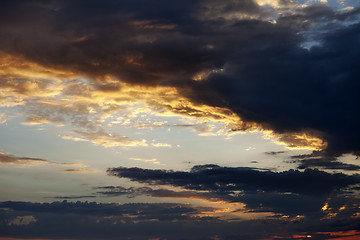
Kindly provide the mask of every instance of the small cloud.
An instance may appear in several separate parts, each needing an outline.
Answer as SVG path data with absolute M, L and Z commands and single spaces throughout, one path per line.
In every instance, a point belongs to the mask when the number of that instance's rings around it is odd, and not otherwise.
M 265 154 L 270 155 L 276 155 L 281 154 L 287 152 L 285 151 L 267 151 L 269 152 L 264 152 Z
M 6 115 L 4 113 L 0 113 L 0 125 L 5 124 L 7 122 Z
M 31 166 L 44 164 L 51 163 L 49 160 L 39 158 L 21 157 L 1 152 L 0 153 L 0 164 L 12 164 L 26 166 Z
M 51 122 L 49 120 L 38 116 L 33 116 L 35 117 L 28 117 L 26 121 L 21 123 L 23 125 L 33 126 L 36 125 L 47 124 Z
M 155 158 L 150 159 L 142 158 L 128 158 L 131 160 L 135 161 L 148 162 L 146 163 L 160 164 L 160 162 Z
M 32 216 L 18 216 L 15 218 L 10 221 L 9 220 L 8 226 L 17 225 L 17 226 L 24 225 L 29 225 L 29 224 L 37 222 L 36 218 Z
M 130 138 L 126 136 L 122 136 L 115 134 L 108 133 L 102 130 L 101 130 L 94 132 L 89 132 L 79 131 L 77 130 L 74 132 L 85 138 L 96 145 L 100 145 L 106 147 L 119 147 L 117 146 L 126 147 L 147 146 L 148 146 L 145 139 L 139 140 L 135 140 Z
M 92 169 L 77 169 L 73 168 L 71 169 L 67 169 L 63 171 L 65 172 L 72 173 L 83 174 L 87 174 L 98 173 L 99 171 L 100 170 Z
M 75 199 L 90 198 L 94 198 L 97 196 L 91 195 L 77 196 L 71 195 L 73 196 L 57 196 L 52 198 L 57 199 L 65 199 L 63 200 L 70 199 Z
M 177 26 L 176 24 L 172 24 L 162 23 L 157 21 L 149 20 L 133 20 L 135 21 L 131 21 L 131 25 L 135 26 L 137 29 L 150 30 L 172 30 L 176 28 Z
M 172 145 L 167 143 L 158 142 L 157 143 L 154 139 L 151 144 L 151 146 L 156 147 L 172 147 Z
M 251 146 L 251 147 L 246 148 L 245 151 L 249 151 L 257 149 L 256 148 Z
M 82 42 L 86 41 L 89 37 L 90 36 L 80 36 L 82 37 L 75 38 L 70 40 L 69 42 L 76 43 Z
M 80 141 L 89 141 L 89 140 L 82 138 L 77 137 L 70 135 L 58 135 L 63 139 L 67 140 Z
M 84 173 L 82 174 L 91 173 L 96 173 L 100 172 L 100 170 L 94 169 L 89 169 L 87 168 L 88 166 L 84 164 L 80 163 L 63 163 L 55 162 L 40 158 L 25 157 L 21 157 L 1 152 L 0 153 L 0 164 L 7 164 L 19 168 L 36 166 L 40 165 L 55 166 L 64 168 L 66 167 L 69 169 L 61 170 L 59 171 L 63 171 L 71 173 Z

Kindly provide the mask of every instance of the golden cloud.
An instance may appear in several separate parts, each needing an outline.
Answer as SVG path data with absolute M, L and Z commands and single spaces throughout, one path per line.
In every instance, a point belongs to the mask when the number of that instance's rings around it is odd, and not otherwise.
M 277 134 L 272 131 L 264 130 L 262 126 L 253 122 L 245 122 L 236 114 L 227 108 L 210 106 L 203 104 L 197 104 L 182 95 L 175 87 L 165 86 L 154 86 L 134 85 L 122 82 L 109 75 L 103 76 L 100 80 L 91 80 L 81 77 L 73 72 L 46 67 L 29 61 L 21 57 L 0 53 L 0 76 L 1 80 L 0 91 L 1 107 L 22 106 L 27 119 L 23 124 L 30 125 L 47 124 L 52 123 L 59 126 L 68 125 L 75 127 L 74 133 L 80 137 L 67 134 L 60 135 L 63 138 L 78 141 L 87 141 L 106 147 L 113 147 L 122 146 L 126 147 L 143 146 L 149 146 L 146 139 L 137 140 L 104 130 L 115 124 L 119 124 L 125 127 L 166 127 L 181 126 L 181 123 L 176 125 L 166 125 L 157 118 L 181 117 L 190 121 L 193 128 L 201 135 L 230 135 L 246 132 L 263 131 L 265 137 L 270 137 L 279 143 L 285 144 L 290 148 L 302 148 L 320 150 L 326 148 L 326 143 L 321 140 L 321 136 L 313 133 L 289 133 Z M 129 61 L 141 61 L 141 56 L 134 53 L 129 54 Z M 151 143 L 155 147 L 165 147 L 170 145 L 168 143 Z M 208 73 L 202 73 L 201 79 L 215 70 L 212 70 Z M 158 120 L 149 120 L 153 115 Z

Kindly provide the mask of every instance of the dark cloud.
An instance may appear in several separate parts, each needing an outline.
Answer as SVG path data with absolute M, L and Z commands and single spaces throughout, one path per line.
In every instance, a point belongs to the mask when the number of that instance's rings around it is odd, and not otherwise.
M 188 189 L 197 190 L 206 190 L 223 192 L 240 191 L 255 191 L 259 190 L 270 191 L 274 191 L 284 193 L 288 192 L 309 195 L 317 195 L 328 194 L 335 189 L 358 183 L 360 182 L 359 176 L 355 175 L 351 176 L 339 173 L 337 174 L 332 174 L 317 170 L 307 169 L 302 172 L 295 170 L 291 170 L 283 172 L 260 171 L 256 169 L 244 167 L 222 167 L 215 165 L 199 165 L 193 167 L 189 172 L 160 170 L 156 170 L 137 168 L 129 168 L 121 167 L 108 169 L 109 174 L 117 177 L 124 178 L 143 183 L 158 184 L 164 184 L 183 187 Z
M 270 155 L 276 155 L 281 154 L 287 152 L 285 151 L 268 151 L 270 152 L 265 152 L 265 154 Z
M 77 199 L 90 198 L 94 198 L 97 196 L 89 195 L 85 195 L 83 196 L 57 196 L 52 198 L 57 199 Z
M 156 203 L 152 204 L 148 203 L 130 204 L 102 203 L 90 202 L 69 202 L 65 200 L 61 202 L 43 203 L 19 202 L 14 202 L 12 201 L 0 203 L 0 208 L 11 209 L 15 211 L 30 212 L 35 213 L 74 214 L 98 216 L 123 216 L 126 218 L 133 216 L 137 218 L 146 220 L 155 219 L 171 219 L 182 218 L 183 213 L 193 214 L 195 215 L 201 212 L 201 208 L 197 209 L 185 204 L 167 204 Z M 204 210 L 210 210 L 205 208 L 204 208 Z
M 214 224 L 219 221 L 215 218 L 205 217 L 202 219 L 196 215 L 204 211 L 208 211 L 212 208 L 195 208 L 187 204 L 173 204 L 169 203 L 159 204 L 142 203 L 140 204 L 120 204 L 116 203 L 106 204 L 101 204 L 93 202 L 64 202 L 43 203 L 21 202 L 0 202 L 0 224 L 1 236 L 24 237 L 29 238 L 92 239 L 129 239 L 147 239 L 151 237 L 164 236 L 172 236 L 176 238 L 181 231 L 176 230 L 176 226 L 184 229 L 189 224 L 202 220 L 205 227 L 207 222 Z M 23 218 L 27 216 L 34 220 L 30 223 L 21 225 L 10 224 L 19 216 Z
M 291 161 L 289 162 L 297 163 L 299 164 L 298 169 L 315 168 L 328 169 L 335 170 L 356 171 L 360 170 L 360 166 L 358 165 L 345 163 L 341 162 L 335 157 L 330 155 L 330 156 L 323 152 L 316 152 L 316 151 L 310 154 L 297 155 L 291 156 Z
M 199 216 L 197 214 L 211 211 L 211 208 L 197 208 L 187 204 L 125 204 L 111 203 L 103 204 L 92 202 L 77 202 L 72 203 L 65 201 L 49 203 L 15 202 L 0 202 L 0 228 L 1 236 L 8 237 L 64 239 L 129 239 L 140 240 L 153 238 L 168 239 L 212 239 L 216 236 L 221 239 L 267 239 L 273 236 L 293 236 L 301 234 L 311 234 L 316 239 L 323 239 L 332 232 L 338 231 L 331 236 L 359 235 L 354 229 L 359 229 L 359 218 L 350 217 L 345 211 L 343 216 L 337 216 L 333 218 L 325 218 L 321 220 L 312 218 L 293 221 L 282 218 L 271 218 L 259 220 L 233 221 L 221 220 L 213 217 Z M 353 214 L 357 205 L 352 202 L 354 208 L 349 210 Z
M 106 191 L 97 192 L 97 194 L 101 194 L 109 197 L 120 196 L 125 196 L 131 198 L 142 195 L 160 198 L 170 198 L 179 199 L 183 198 L 188 199 L 203 199 L 212 202 L 216 202 L 220 201 L 230 203 L 240 202 L 246 204 L 245 209 L 239 209 L 238 212 L 250 212 L 254 213 L 263 212 L 272 212 L 294 216 L 301 214 L 304 215 L 319 215 L 320 210 L 327 198 L 323 196 L 311 196 L 289 193 L 270 192 L 256 191 L 237 194 L 233 192 L 209 191 L 201 190 L 203 191 L 174 191 L 162 188 L 158 189 L 154 189 L 149 187 L 133 188 L 127 188 L 119 186 L 98 187 Z
M 101 188 L 106 190 L 99 193 L 111 196 L 123 195 L 131 197 L 142 195 L 157 197 L 182 198 L 193 198 L 206 199 L 212 201 L 240 202 L 246 204 L 246 210 L 250 212 L 272 212 L 294 216 L 299 215 L 318 217 L 324 215 L 321 209 L 330 197 L 335 198 L 352 185 L 360 183 L 359 175 L 332 174 L 317 170 L 306 169 L 302 172 L 295 170 L 291 170 L 283 172 L 275 172 L 243 167 L 234 168 L 230 167 L 222 167 L 215 165 L 194 166 L 189 172 L 160 170 L 155 170 L 136 168 L 126 168 L 122 167 L 109 169 L 108 173 L 115 176 L 153 185 L 168 185 L 185 188 L 190 191 L 180 191 L 176 192 L 164 189 L 153 189 L 149 187 L 137 188 L 132 188 L 114 187 L 110 186 Z M 347 201 L 342 199 L 344 205 Z
M 228 107 L 241 116 L 245 121 L 256 122 L 266 129 L 273 129 L 276 133 L 305 132 L 314 134 L 328 142 L 328 151 L 333 154 L 358 153 L 359 129 L 357 122 L 359 115 L 359 65 L 357 60 L 359 56 L 358 39 L 359 35 L 358 8 L 340 13 L 322 4 L 318 4 L 303 8 L 291 8 L 279 15 L 274 25 L 276 14 L 269 6 L 261 7 L 253 1 L 179 1 L 171 2 L 163 0 L 151 1 L 86 1 L 35 1 L 4 1 L 0 12 L 0 50 L 53 68 L 74 72 L 101 82 L 108 74 L 128 83 L 152 85 L 158 84 L 176 86 L 182 94 L 196 103 Z M 99 83 L 99 91 L 110 91 L 119 87 L 115 84 Z M 201 83 L 193 80 L 194 75 L 206 72 L 210 73 Z M 290 6 L 290 1 L 282 1 L 283 7 Z
M 120 186 L 106 186 L 102 187 L 97 187 L 94 189 L 103 190 L 95 193 L 111 197 L 118 196 L 125 196 L 129 198 L 134 198 L 134 197 L 143 195 L 160 198 L 174 198 L 179 199 L 177 198 L 199 199 L 203 199 L 211 201 L 220 201 L 218 200 L 227 201 L 236 201 L 235 197 L 228 195 L 214 193 L 193 191 L 175 191 L 167 189 L 162 188 L 156 189 L 149 187 L 142 187 L 138 188 L 132 187 L 128 188 Z
M 266 232 L 268 231 L 272 234 L 279 230 L 278 224 L 284 224 L 284 221 L 275 220 L 269 225 L 260 221 L 236 222 L 221 221 L 217 218 L 205 216 L 196 216 L 200 213 L 211 211 L 211 208 L 196 208 L 187 204 L 120 204 L 116 203 L 106 204 L 100 204 L 93 202 L 80 202 L 72 203 L 64 201 L 49 203 L 15 202 L 0 202 L 0 225 L 1 235 L 11 237 L 42 238 L 71 239 L 129 239 L 139 240 L 155 238 L 168 239 L 212 239 L 216 236 L 222 235 L 224 239 L 229 238 L 246 239 L 251 236 L 253 240 L 262 238 L 264 234 L 258 232 L 259 227 Z M 26 217 L 33 219 L 31 223 L 21 225 L 11 224 L 15 219 Z
M 318 34 L 318 39 L 312 39 L 308 41 L 319 41 L 319 45 L 308 50 L 300 47 L 302 43 L 308 37 L 305 32 L 302 40 L 291 35 L 289 31 L 284 31 L 283 34 L 288 33 L 283 40 L 279 34 L 274 33 L 269 36 L 264 36 L 262 45 L 254 44 L 255 49 L 251 51 L 247 49 L 239 52 L 235 58 L 225 64 L 225 72 L 213 74 L 206 83 L 211 86 L 230 104 L 231 108 L 247 121 L 254 121 L 279 133 L 288 132 L 298 132 L 316 130 L 319 136 L 326 140 L 328 144 L 328 152 L 335 155 L 346 152 L 358 152 L 359 132 L 359 127 L 355 119 L 359 119 L 359 113 L 356 109 L 360 108 L 360 101 L 357 93 L 360 87 L 358 79 L 360 74 L 356 56 L 360 56 L 357 45 L 360 29 L 358 23 L 345 27 L 323 30 L 323 34 Z M 317 17 L 334 20 L 326 15 L 318 13 Z M 285 19 L 279 19 L 279 25 L 283 21 L 289 21 Z M 277 25 L 268 27 L 279 29 Z
M 300 161 L 300 165 L 298 167 L 299 169 L 314 168 L 314 167 L 335 170 L 357 171 L 359 171 L 360 170 L 360 166 L 358 165 L 343 163 L 335 160 L 331 160 L 320 158 L 312 158 L 310 159 L 304 159 Z

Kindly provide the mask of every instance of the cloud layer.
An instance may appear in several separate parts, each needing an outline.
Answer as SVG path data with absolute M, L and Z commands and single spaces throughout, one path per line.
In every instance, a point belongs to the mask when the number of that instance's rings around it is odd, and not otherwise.
M 300 5 L 290 1 L 229 1 L 225 2 L 211 1 L 184 1 L 173 3 L 166 1 L 104 1 L 100 4 L 96 1 L 81 2 L 63 1 L 5 1 L 1 10 L 1 32 L 0 51 L 10 56 L 32 63 L 34 67 L 56 70 L 56 77 L 82 77 L 90 79 L 96 83 L 96 91 L 108 93 L 121 89 L 120 81 L 136 86 L 152 86 L 173 87 L 193 104 L 227 108 L 241 117 L 248 125 L 233 126 L 232 131 L 242 130 L 252 127 L 274 131 L 279 136 L 279 140 L 293 147 L 306 146 L 318 150 L 326 148 L 329 154 L 358 153 L 359 129 L 357 122 L 359 105 L 359 69 L 358 63 L 359 8 L 350 8 L 346 11 L 337 11 L 323 4 Z M 20 73 L 12 71 L 14 64 L 32 74 L 28 66 L 11 61 L 2 75 L 7 90 L 12 89 L 19 94 L 33 94 L 51 86 L 38 82 L 20 81 L 14 77 Z M 196 114 L 184 107 L 172 108 L 172 112 Z M 41 70 L 36 77 L 45 79 L 49 72 Z M 59 90 L 52 86 L 47 95 Z M 7 105 L 19 103 L 20 99 L 15 99 Z M 325 140 L 319 142 L 314 137 Z
M 224 239 L 273 239 L 277 236 L 283 239 L 296 239 L 296 236 L 312 235 L 316 239 L 330 239 L 343 236 L 359 236 L 359 231 L 349 231 L 348 228 L 356 228 L 360 224 L 349 219 L 340 226 L 336 221 L 324 220 L 317 223 L 317 230 L 312 229 L 309 225 L 315 222 L 302 220 L 294 222 L 283 219 L 269 219 L 265 222 L 256 220 L 242 221 L 221 221 L 216 218 L 198 215 L 213 210 L 210 208 L 201 208 L 192 206 L 188 204 L 120 204 L 116 203 L 98 204 L 94 202 L 80 202 L 72 203 L 65 201 L 49 203 L 13 202 L 0 202 L 0 228 L 3 236 L 20 238 L 73 239 L 126 239 L 130 238 L 135 240 L 144 239 Z
M 126 168 L 122 167 L 109 169 L 108 174 L 153 186 L 169 186 L 184 189 L 179 191 L 164 189 L 154 189 L 147 187 L 142 188 L 104 187 L 99 193 L 111 196 L 117 196 L 126 195 L 130 197 L 141 195 L 164 198 L 193 198 L 216 202 L 223 201 L 230 203 L 238 202 L 244 204 L 244 208 L 239 206 L 237 212 L 270 212 L 286 216 L 303 216 L 316 219 L 328 218 L 350 214 L 351 217 L 355 217 L 354 221 L 358 221 L 357 214 L 359 206 L 359 199 L 356 195 L 357 187 L 360 183 L 359 175 L 332 174 L 317 170 L 307 169 L 303 172 L 291 170 L 283 172 L 272 172 L 268 170 L 262 170 L 243 167 L 233 168 L 214 165 L 199 165 L 192 168 L 189 172 L 135 168 Z

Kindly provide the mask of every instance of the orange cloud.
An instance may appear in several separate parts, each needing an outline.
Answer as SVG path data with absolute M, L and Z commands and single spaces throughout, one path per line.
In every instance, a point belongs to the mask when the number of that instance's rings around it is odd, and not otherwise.
M 330 235 L 331 237 L 332 238 L 327 238 L 325 239 L 340 240 L 356 240 L 360 239 L 360 231 L 354 230 L 351 230 L 349 231 L 330 232 L 320 232 L 317 234 L 326 235 Z
M 5 153 L 1 152 L 0 153 L 0 164 L 6 164 L 24 166 L 31 166 L 45 164 L 51 163 L 51 162 L 45 159 L 38 158 L 20 157 Z
M 126 146 L 147 146 L 146 140 L 134 140 L 126 136 L 122 136 L 105 131 L 104 126 L 110 127 L 114 124 L 141 128 L 151 126 L 159 126 L 159 121 L 142 121 L 138 116 L 153 116 L 165 118 L 172 117 L 181 117 L 190 121 L 196 131 L 201 135 L 222 135 L 226 136 L 246 132 L 263 132 L 264 136 L 280 144 L 284 144 L 291 149 L 300 148 L 304 149 L 319 150 L 326 148 L 326 142 L 322 142 L 320 134 L 312 132 L 287 133 L 277 134 L 270 130 L 263 130 L 264 127 L 253 122 L 244 122 L 237 114 L 226 108 L 193 103 L 174 87 L 164 86 L 154 86 L 134 85 L 122 82 L 110 75 L 105 75 L 98 81 L 84 79 L 78 74 L 71 71 L 46 67 L 17 56 L 0 53 L 0 76 L 3 80 L 0 89 L 1 107 L 9 107 L 19 105 L 24 105 L 27 119 L 23 124 L 27 125 L 52 124 L 60 126 L 70 124 L 76 129 L 75 133 L 81 136 L 81 138 L 67 134 L 60 135 L 65 139 L 87 141 L 107 147 Z M 141 54 L 128 52 L 127 57 L 128 64 L 136 64 L 141 62 Z M 198 74 L 197 79 L 206 78 L 210 73 L 222 70 L 212 70 Z M 145 21 L 132 23 L 144 27 L 152 23 Z M 167 144 L 153 143 L 153 147 L 168 146 Z M 84 36 L 73 41 L 85 41 L 88 36 Z

